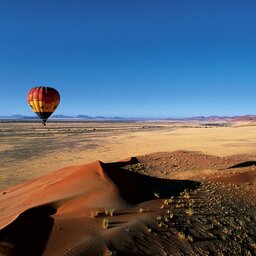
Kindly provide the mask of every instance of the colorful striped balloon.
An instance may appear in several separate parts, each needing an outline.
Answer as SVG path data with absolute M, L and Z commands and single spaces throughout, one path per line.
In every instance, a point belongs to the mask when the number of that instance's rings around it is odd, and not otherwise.
M 32 109 L 32 111 L 38 115 L 44 125 L 46 121 L 50 116 L 56 109 L 59 104 L 60 100 L 60 95 L 56 89 L 49 87 L 33 87 L 29 92 L 27 96 L 27 99 L 28 103 Z

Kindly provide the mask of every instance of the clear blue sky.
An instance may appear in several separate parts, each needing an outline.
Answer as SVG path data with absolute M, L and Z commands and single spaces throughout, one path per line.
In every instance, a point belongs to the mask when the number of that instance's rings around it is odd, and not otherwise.
M 52 86 L 61 93 L 61 102 L 55 113 L 71 115 L 79 114 L 133 117 L 168 117 L 206 115 L 229 115 L 256 114 L 256 0 L 217 0 L 213 1 L 197 0 L 76 0 L 30 0 L 0 0 L 0 115 L 22 114 L 33 115 L 26 101 L 27 92 L 32 87 L 41 85 Z

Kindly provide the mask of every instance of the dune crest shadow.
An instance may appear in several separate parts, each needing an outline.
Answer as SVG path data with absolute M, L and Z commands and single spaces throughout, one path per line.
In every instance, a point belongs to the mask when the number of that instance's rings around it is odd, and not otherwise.
M 247 167 L 256 166 L 256 161 L 245 161 L 247 162 L 243 162 L 232 166 L 227 169 L 240 168 Z
M 44 206 L 40 206 L 31 208 L 20 214 L 18 218 L 0 231 L 0 255 L 10 256 L 13 255 L 29 255 L 34 256 L 41 255 L 44 251 L 46 245 L 54 223 L 54 219 L 50 215 L 56 213 L 56 209 L 51 206 L 48 205 Z
M 173 180 L 153 177 L 142 174 L 122 168 L 128 165 L 139 163 L 138 158 L 132 157 L 130 161 L 124 162 L 108 163 L 104 163 L 100 162 L 101 166 L 104 171 L 108 176 L 117 186 L 124 200 L 125 200 L 130 204 L 136 204 L 155 199 L 160 198 L 167 198 L 173 196 L 178 196 L 182 191 L 187 190 L 194 190 L 200 186 L 200 182 L 193 181 L 189 180 Z

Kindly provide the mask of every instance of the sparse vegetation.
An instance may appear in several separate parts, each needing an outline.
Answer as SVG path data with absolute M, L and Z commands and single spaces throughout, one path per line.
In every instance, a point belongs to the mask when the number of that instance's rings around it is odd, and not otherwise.
M 139 163 L 141 162 L 134 164 L 132 164 L 127 166 L 127 169 L 131 171 L 142 173 L 144 174 L 146 170 L 148 167 L 145 163 Z
M 184 240 L 185 240 L 186 237 L 184 233 L 182 232 L 178 232 L 178 234 L 177 234 L 179 239 Z
M 169 200 L 167 199 L 165 200 L 164 201 L 164 205 L 169 205 Z
M 92 210 L 91 213 L 91 218 L 94 218 L 99 216 L 100 212 L 100 211 L 97 210 L 95 211 Z
M 161 214 L 156 215 L 157 226 L 161 235 L 163 231 L 169 237 L 176 230 L 176 238 L 191 245 L 195 254 L 196 251 L 200 255 L 219 255 L 220 250 L 225 255 L 256 255 L 256 238 L 255 234 L 256 226 L 256 206 L 248 194 L 250 187 L 247 187 L 248 191 L 244 190 L 237 186 L 227 184 L 210 182 L 205 182 L 195 191 L 183 191 L 179 196 L 170 198 L 171 203 L 164 200 L 161 208 Z M 211 246 L 206 248 L 207 241 L 211 241 Z M 197 247 L 199 245 L 203 250 L 200 254 Z M 194 242 L 200 241 L 199 244 Z
M 115 211 L 114 209 L 105 209 L 105 215 L 108 216 L 113 216 Z
M 154 192 L 154 196 L 157 198 L 161 197 L 159 196 L 161 195 L 157 192 Z
M 186 210 L 186 214 L 189 216 L 192 216 L 194 214 L 194 210 L 191 208 L 190 208 Z
M 152 228 L 148 227 L 147 228 L 148 232 L 151 233 L 152 232 Z
M 108 228 L 109 224 L 109 220 L 106 218 L 105 217 L 102 221 L 102 227 L 106 229 Z

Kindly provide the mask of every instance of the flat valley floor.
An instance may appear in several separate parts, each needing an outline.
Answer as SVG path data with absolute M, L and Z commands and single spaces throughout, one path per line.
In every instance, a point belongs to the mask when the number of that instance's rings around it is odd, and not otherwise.
M 40 123 L 32 122 L 2 122 L 0 125 L 0 188 L 4 188 L 32 178 L 43 176 L 63 167 L 74 165 L 78 165 L 98 160 L 105 162 L 114 162 L 134 156 L 138 156 L 148 154 L 155 152 L 171 152 L 177 150 L 199 151 L 206 154 L 225 157 L 226 156 L 237 155 L 255 159 L 256 155 L 256 123 L 244 122 L 231 124 L 229 123 L 202 123 L 144 122 L 48 122 L 44 128 Z

